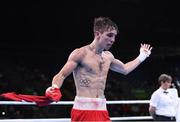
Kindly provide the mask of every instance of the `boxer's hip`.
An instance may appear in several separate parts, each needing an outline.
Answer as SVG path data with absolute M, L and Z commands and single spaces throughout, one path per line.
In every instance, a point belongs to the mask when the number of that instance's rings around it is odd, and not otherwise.
M 95 98 L 81 97 L 76 96 L 74 102 L 73 109 L 84 110 L 107 110 L 106 103 L 106 99 L 104 98 Z

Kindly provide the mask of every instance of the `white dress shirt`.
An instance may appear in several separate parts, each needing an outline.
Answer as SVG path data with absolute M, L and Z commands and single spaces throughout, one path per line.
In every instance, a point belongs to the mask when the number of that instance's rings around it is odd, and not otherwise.
M 177 111 L 176 109 L 178 108 L 176 108 L 178 104 L 178 96 L 177 89 L 173 88 L 167 89 L 166 91 L 160 87 L 160 88 L 155 91 L 152 95 L 150 101 L 150 106 L 152 106 L 156 108 L 155 114 L 156 113 L 158 115 L 166 116 L 169 117 L 176 116 L 176 111 Z

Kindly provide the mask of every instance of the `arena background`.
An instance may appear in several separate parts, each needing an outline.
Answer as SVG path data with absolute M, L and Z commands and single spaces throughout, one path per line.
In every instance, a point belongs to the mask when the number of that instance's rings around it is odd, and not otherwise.
M 0 44 L 0 93 L 13 91 L 18 93 L 27 94 L 44 95 L 44 91 L 51 83 L 51 79 L 62 67 L 66 61 L 70 52 L 74 49 L 87 44 L 91 42 L 93 38 L 92 26 L 94 17 L 103 16 L 109 17 L 117 23 L 120 32 L 114 45 L 110 50 L 114 55 L 117 58 L 124 62 L 124 63 L 135 58 L 139 53 L 139 49 L 140 43 L 149 43 L 153 46 L 152 55 L 135 70 L 126 76 L 119 74 L 110 71 L 108 77 L 106 92 L 105 92 L 107 100 L 149 100 L 152 92 L 158 88 L 157 77 L 162 73 L 167 73 L 173 76 L 174 81 L 178 89 L 180 74 L 180 31 L 179 6 L 175 1 L 165 0 L 113 0 L 103 0 L 95 1 L 91 0 L 87 1 L 69 1 L 62 0 L 58 2 L 52 1 L 30 2 L 11 1 L 1 2 L 1 10 L 0 14 L 1 18 L 0 29 L 1 29 Z M 0 114 L 0 118 L 40 118 L 69 117 L 69 114 L 71 106 L 48 106 L 44 107 L 30 106 L 0 106 L 1 113 L 5 111 L 7 114 Z M 108 106 L 111 116 L 149 115 L 148 112 L 148 105 L 117 105 Z M 71 74 L 65 81 L 62 88 L 63 96 L 62 100 L 73 100 L 75 95 L 75 88 Z

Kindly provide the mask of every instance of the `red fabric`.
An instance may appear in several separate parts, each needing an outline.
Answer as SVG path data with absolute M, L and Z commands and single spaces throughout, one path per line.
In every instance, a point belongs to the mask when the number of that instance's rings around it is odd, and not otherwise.
M 107 122 L 111 122 L 110 119 L 109 114 L 107 110 L 82 110 L 72 109 L 71 114 L 71 120 L 72 122 L 83 121 L 81 122 L 86 121 L 92 121 Z
M 0 95 L 2 97 L 9 100 L 20 101 L 24 101 L 22 100 L 29 102 L 37 102 L 35 103 L 39 106 L 43 106 L 47 105 L 51 102 L 54 102 L 47 97 L 45 96 L 28 95 L 21 94 L 17 94 L 13 92 L 8 92 L 10 93 L 4 93 Z
M 47 97 L 47 90 L 45 94 L 46 96 L 29 95 L 21 94 L 17 94 L 14 92 L 4 93 L 0 95 L 2 97 L 9 100 L 20 101 L 24 101 L 22 100 L 29 102 L 34 102 L 39 106 L 45 106 L 54 101 L 58 102 L 61 98 L 62 95 L 61 94 L 60 90 L 59 89 L 53 90 L 50 95 L 49 93 Z

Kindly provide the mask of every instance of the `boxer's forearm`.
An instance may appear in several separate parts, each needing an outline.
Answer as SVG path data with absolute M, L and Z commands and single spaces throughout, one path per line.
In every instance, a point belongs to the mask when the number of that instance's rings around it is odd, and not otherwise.
M 53 77 L 52 86 L 52 87 L 59 88 L 61 87 L 65 78 L 65 76 L 61 73 L 58 74 Z

